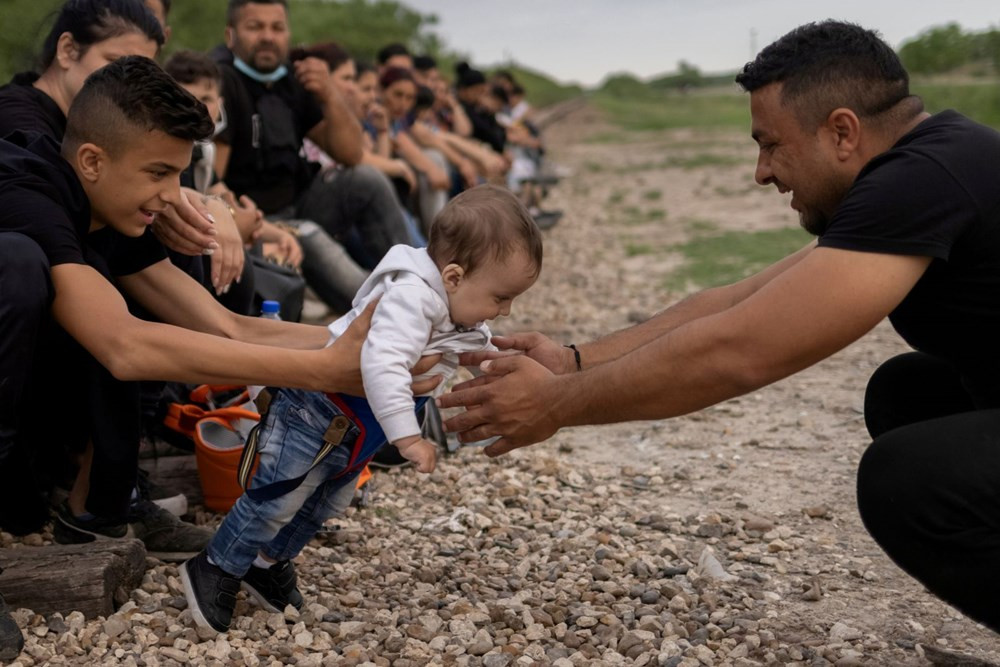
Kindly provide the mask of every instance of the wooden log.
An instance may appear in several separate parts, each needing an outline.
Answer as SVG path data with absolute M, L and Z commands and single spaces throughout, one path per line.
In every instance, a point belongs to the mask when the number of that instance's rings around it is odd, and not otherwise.
M 142 542 L 136 539 L 102 540 L 87 544 L 0 549 L 0 590 L 10 608 L 27 608 L 44 615 L 59 612 L 67 614 L 77 609 L 88 618 L 110 615 L 119 606 L 128 600 L 131 592 L 141 584 L 146 567 L 146 551 Z
M 203 503 L 203 495 L 198 474 L 197 465 L 194 454 L 179 455 L 142 459 L 139 466 L 149 473 L 150 480 L 160 485 L 184 494 L 191 505 L 198 505 Z

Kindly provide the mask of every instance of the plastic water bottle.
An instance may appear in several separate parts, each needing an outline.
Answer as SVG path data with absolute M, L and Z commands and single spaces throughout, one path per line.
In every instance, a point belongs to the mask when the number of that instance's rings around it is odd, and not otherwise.
M 280 304 L 278 301 L 270 300 L 264 300 L 262 304 L 260 317 L 264 319 L 281 320 L 280 313 Z

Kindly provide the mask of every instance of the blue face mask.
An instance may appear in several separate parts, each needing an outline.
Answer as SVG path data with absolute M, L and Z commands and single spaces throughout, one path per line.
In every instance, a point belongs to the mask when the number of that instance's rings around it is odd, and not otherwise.
M 288 70 L 285 65 L 281 65 L 277 69 L 270 73 L 261 73 L 239 58 L 234 56 L 234 67 L 239 71 L 254 80 L 264 84 L 273 83 L 283 78 L 288 74 Z

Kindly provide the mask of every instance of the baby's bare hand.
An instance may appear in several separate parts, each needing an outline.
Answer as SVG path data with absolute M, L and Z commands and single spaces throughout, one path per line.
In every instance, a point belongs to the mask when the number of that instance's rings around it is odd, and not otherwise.
M 416 437 L 415 439 L 407 438 L 401 441 L 394 443 L 402 456 L 413 463 L 419 472 L 424 473 L 429 473 L 434 471 L 436 465 L 437 449 L 433 443 L 421 437 Z

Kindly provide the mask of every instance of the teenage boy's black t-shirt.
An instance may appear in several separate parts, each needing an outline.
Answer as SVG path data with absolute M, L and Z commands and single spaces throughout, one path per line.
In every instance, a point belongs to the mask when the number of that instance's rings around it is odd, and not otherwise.
M 980 407 L 1000 407 L 1000 134 L 951 110 L 929 117 L 863 169 L 818 242 L 819 246 L 860 251 L 933 257 L 929 268 L 889 318 L 894 327 L 913 348 L 949 360 L 957 366 Z
M 247 194 L 266 214 L 274 214 L 294 204 L 296 199 L 309 185 L 316 170 L 300 153 L 304 136 L 323 120 L 323 111 L 313 96 L 290 73 L 274 83 L 263 84 L 239 72 L 231 65 L 232 55 L 227 51 L 219 50 L 213 53 L 220 62 L 223 78 L 222 93 L 226 110 L 227 126 L 217 138 L 218 142 L 229 146 L 231 151 L 224 179 L 228 187 L 239 195 Z
M 0 231 L 18 232 L 34 240 L 45 254 L 52 267 L 62 264 L 89 264 L 107 277 L 130 274 L 141 270 L 165 258 L 165 251 L 149 230 L 141 239 L 127 238 L 108 228 L 88 235 L 91 216 L 90 206 L 85 193 L 70 165 L 61 157 L 58 146 L 50 137 L 36 133 L 17 131 L 0 141 Z
M 38 132 L 49 136 L 59 141 L 64 136 L 66 127 L 66 117 L 55 101 L 44 92 L 31 85 L 40 77 L 35 72 L 23 72 L 14 76 L 9 83 L 0 88 L 0 139 L 17 130 Z

